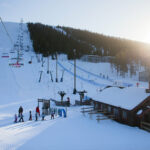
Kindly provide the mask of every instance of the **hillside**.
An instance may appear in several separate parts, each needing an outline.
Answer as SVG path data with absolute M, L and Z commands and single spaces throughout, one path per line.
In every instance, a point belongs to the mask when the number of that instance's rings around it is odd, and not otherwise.
M 35 24 L 31 23 L 28 23 L 28 27 L 30 32 L 30 36 L 33 42 L 33 46 L 36 53 L 41 53 L 45 56 L 50 55 L 55 55 L 56 51 L 58 53 L 63 53 L 68 55 L 68 59 L 72 59 L 74 58 L 74 54 L 73 50 L 76 49 L 76 57 L 79 58 L 86 54 L 91 55 L 97 55 L 102 57 L 105 56 L 111 56 L 113 59 L 110 60 L 110 63 L 116 68 L 118 72 L 124 75 L 126 73 L 130 70 L 131 76 L 136 74 L 136 70 L 137 71 L 139 66 L 143 66 L 148 69 L 149 65 L 148 61 L 150 57 L 149 51 L 150 49 L 150 45 L 148 44 L 130 40 L 112 37 L 107 36 L 100 34 L 82 30 L 65 27 L 58 26 L 56 27 L 45 25 L 39 23 Z

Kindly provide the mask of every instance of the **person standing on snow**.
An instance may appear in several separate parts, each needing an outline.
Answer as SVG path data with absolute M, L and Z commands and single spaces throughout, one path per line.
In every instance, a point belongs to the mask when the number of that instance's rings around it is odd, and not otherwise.
M 54 112 L 52 110 L 51 115 L 51 119 L 54 119 Z
M 17 114 L 15 114 L 14 119 L 14 123 L 17 123 L 17 118 L 18 120 Z
M 38 121 L 38 113 L 36 111 L 35 116 L 35 121 Z
M 18 111 L 18 117 L 21 117 L 22 112 L 23 114 L 23 109 L 21 105 Z
M 44 120 L 45 116 L 44 112 L 42 112 L 42 122 Z
M 39 107 L 38 105 L 36 108 L 36 112 L 40 117 L 40 112 Z
M 139 87 L 139 82 L 138 83 L 137 81 L 136 86 Z
M 67 102 L 68 108 L 70 105 L 70 99 L 71 98 L 67 97 Z

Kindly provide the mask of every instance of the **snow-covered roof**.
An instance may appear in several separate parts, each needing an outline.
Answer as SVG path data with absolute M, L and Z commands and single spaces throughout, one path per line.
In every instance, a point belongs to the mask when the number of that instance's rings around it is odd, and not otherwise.
M 115 87 L 111 87 L 113 88 L 108 88 L 102 91 L 103 92 L 97 92 L 99 93 L 95 94 L 93 99 L 97 100 L 98 101 L 102 102 L 116 106 L 131 110 L 132 109 L 142 102 L 143 100 L 149 96 L 149 94 L 145 92 L 145 88 L 130 87 L 122 89 Z

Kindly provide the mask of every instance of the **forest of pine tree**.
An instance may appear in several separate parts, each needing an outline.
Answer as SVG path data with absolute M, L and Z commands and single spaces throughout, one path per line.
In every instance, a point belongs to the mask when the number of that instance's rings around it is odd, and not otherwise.
M 145 66 L 149 68 L 149 63 L 146 62 L 150 59 L 150 55 L 149 53 L 150 49 L 150 45 L 145 43 L 130 40 L 108 36 L 106 36 L 102 34 L 94 33 L 89 31 L 70 28 L 68 27 L 63 27 L 59 26 L 55 27 L 41 24 L 42 23 L 28 23 L 28 27 L 30 32 L 30 36 L 33 43 L 33 47 L 36 53 L 42 53 L 44 57 L 45 56 L 52 55 L 53 57 L 56 53 L 62 53 L 67 54 L 69 60 L 74 58 L 74 54 L 73 50 L 76 49 L 76 57 L 79 58 L 84 55 L 86 54 L 91 55 L 108 56 L 112 56 L 114 59 L 111 60 L 111 64 L 115 66 L 117 70 L 121 73 L 125 73 L 130 69 L 131 74 L 134 74 L 136 69 L 134 64 Z
M 28 23 L 28 26 L 30 33 L 31 40 L 33 41 L 33 45 L 35 52 L 40 53 L 41 53 L 45 56 L 50 55 L 55 55 L 56 51 L 58 53 L 63 53 L 68 55 L 68 59 L 73 59 L 74 57 L 74 55 L 73 50 L 76 49 L 76 57 L 79 58 L 84 54 L 90 54 L 91 48 L 88 44 L 79 42 L 70 36 L 66 35 L 62 32 L 57 31 L 56 29 L 50 26 L 39 24 L 41 23 L 32 24 L 34 23 Z

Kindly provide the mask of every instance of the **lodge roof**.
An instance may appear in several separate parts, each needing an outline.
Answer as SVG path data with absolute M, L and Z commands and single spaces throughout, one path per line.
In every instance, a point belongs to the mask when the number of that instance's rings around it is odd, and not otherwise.
M 145 88 L 129 87 L 122 89 L 115 87 L 111 87 L 106 89 L 101 92 L 96 92 L 94 96 L 93 97 L 94 100 L 98 101 L 112 105 L 124 108 L 130 110 L 137 106 L 139 104 L 145 99 L 149 96 L 150 96 L 150 94 L 149 94 L 145 92 Z

